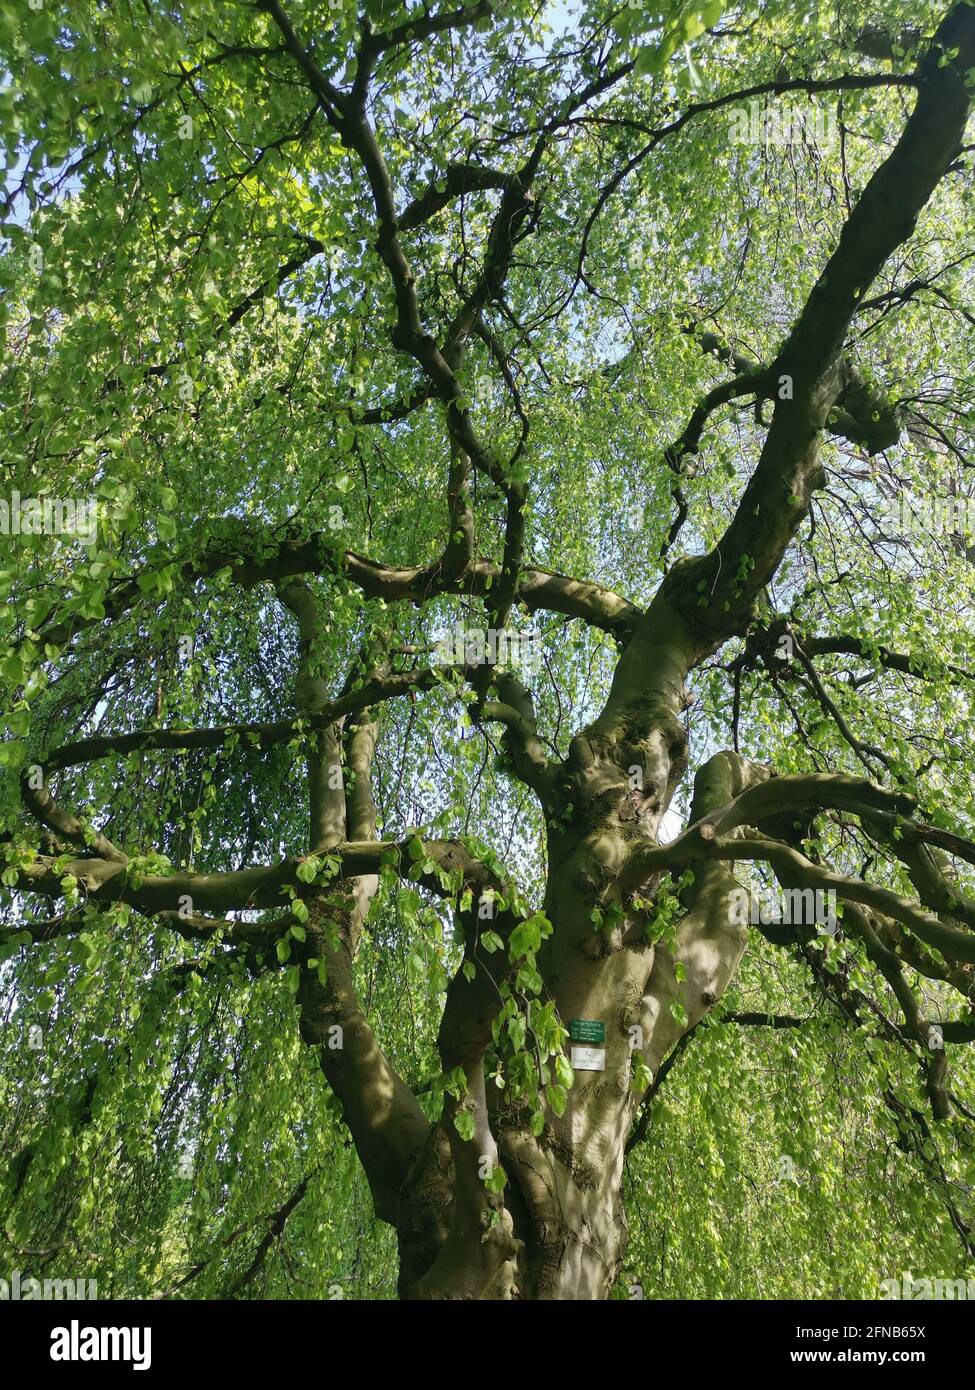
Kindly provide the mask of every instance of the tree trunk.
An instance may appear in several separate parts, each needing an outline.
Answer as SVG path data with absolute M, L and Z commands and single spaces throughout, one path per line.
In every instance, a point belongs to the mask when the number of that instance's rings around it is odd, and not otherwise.
M 729 891 L 738 886 L 726 865 L 702 861 L 672 904 L 673 926 L 662 932 L 652 902 L 606 899 L 605 885 L 617 881 L 635 846 L 656 843 L 659 824 L 686 762 L 683 729 L 672 715 L 643 732 L 638 747 L 593 731 L 573 748 L 563 789 L 574 811 L 566 827 L 550 830 L 546 913 L 555 930 L 538 954 L 539 971 L 566 1027 L 573 1018 L 596 1020 L 605 1025 L 605 1071 L 576 1070 L 564 1115 L 547 1110 L 545 1128 L 537 1138 L 500 1091 L 486 1098 L 489 1126 L 508 1180 L 503 1209 L 473 1202 L 462 1220 L 454 1159 L 460 1147 L 446 1122 L 428 1144 L 407 1185 L 397 1222 L 401 1255 L 401 1297 L 596 1300 L 608 1298 L 623 1268 L 627 1238 L 621 1182 L 626 1144 L 642 1094 L 633 1084 L 636 1053 L 653 1075 L 680 1037 L 716 1003 L 730 983 L 744 949 L 746 932 L 729 909 Z M 725 752 L 708 762 L 696 778 L 692 822 L 729 801 L 766 773 Z M 464 1039 L 453 1039 L 460 1057 L 476 1030 L 468 1001 Z

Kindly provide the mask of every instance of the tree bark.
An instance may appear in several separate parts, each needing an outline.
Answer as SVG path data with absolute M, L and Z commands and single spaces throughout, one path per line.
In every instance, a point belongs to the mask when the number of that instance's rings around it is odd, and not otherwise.
M 697 650 L 676 615 L 656 610 L 621 659 L 609 702 L 597 721 L 577 737 L 553 781 L 560 798 L 550 822 L 546 915 L 555 929 L 538 954 L 538 968 L 564 1024 L 577 1017 L 605 1024 L 605 1071 L 577 1071 L 562 1116 L 547 1108 L 543 1133 L 533 1136 L 524 1114 L 497 1093 L 486 1100 L 484 1117 L 509 1181 L 502 1210 L 457 1191 L 458 1167 L 466 1147 L 451 1131 L 450 1109 L 415 1167 L 397 1225 L 402 1259 L 401 1296 L 430 1298 L 598 1300 L 608 1298 L 622 1270 L 627 1241 L 622 1186 L 626 1143 L 643 1096 L 633 1083 L 636 1053 L 653 1075 L 678 1040 L 718 1002 L 734 975 L 747 937 L 728 905 L 735 878 L 722 862 L 700 862 L 681 894 L 671 939 L 654 939 L 652 901 L 618 894 L 621 875 L 640 850 L 658 843 L 659 825 L 686 766 L 686 736 L 678 715 L 687 702 L 682 679 Z M 691 821 L 699 820 L 768 775 L 732 752 L 712 758 L 697 774 Z M 454 983 L 465 997 L 455 1011 L 465 1022 L 444 1054 L 445 1069 L 459 1057 L 469 1062 L 471 1082 L 483 1091 L 484 1019 L 478 1021 L 472 986 Z

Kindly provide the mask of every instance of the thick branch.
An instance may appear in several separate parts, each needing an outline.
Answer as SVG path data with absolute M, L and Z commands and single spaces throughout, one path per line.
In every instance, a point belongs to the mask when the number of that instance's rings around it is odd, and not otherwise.
M 839 241 L 771 370 L 780 385 L 771 427 L 761 457 L 728 529 L 711 555 L 673 571 L 665 583 L 678 594 L 690 621 L 714 643 L 746 627 L 754 599 L 771 578 L 808 508 L 812 492 L 825 481 L 819 458 L 819 435 L 844 386 L 839 361 L 845 335 L 859 302 L 893 251 L 911 236 L 920 213 L 958 153 L 971 104 L 964 76 L 975 63 L 975 9 L 962 2 L 943 21 L 931 50 L 917 68 L 918 101 L 892 153 L 872 176 L 844 227 Z M 702 581 L 707 597 L 703 607 L 698 603 Z

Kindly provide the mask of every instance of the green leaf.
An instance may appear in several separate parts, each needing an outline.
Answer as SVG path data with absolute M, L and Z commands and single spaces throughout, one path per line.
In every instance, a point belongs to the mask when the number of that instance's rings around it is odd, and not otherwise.
M 455 1129 L 462 1139 L 469 1142 L 474 1139 L 475 1129 L 475 1118 L 471 1111 L 464 1109 L 458 1109 L 455 1113 L 453 1120 Z
M 545 1093 L 548 1104 L 552 1111 L 557 1117 L 561 1117 L 565 1112 L 568 1100 L 568 1089 L 562 1084 L 550 1084 L 545 1089 Z

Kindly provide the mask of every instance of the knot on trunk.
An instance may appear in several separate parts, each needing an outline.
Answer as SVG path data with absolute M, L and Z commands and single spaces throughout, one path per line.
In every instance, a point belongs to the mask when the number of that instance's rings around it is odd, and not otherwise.
M 624 822 L 632 822 L 658 809 L 660 805 L 660 797 L 658 789 L 654 783 L 649 783 L 644 790 L 632 788 L 622 796 L 617 805 L 617 813 L 620 820 Z

